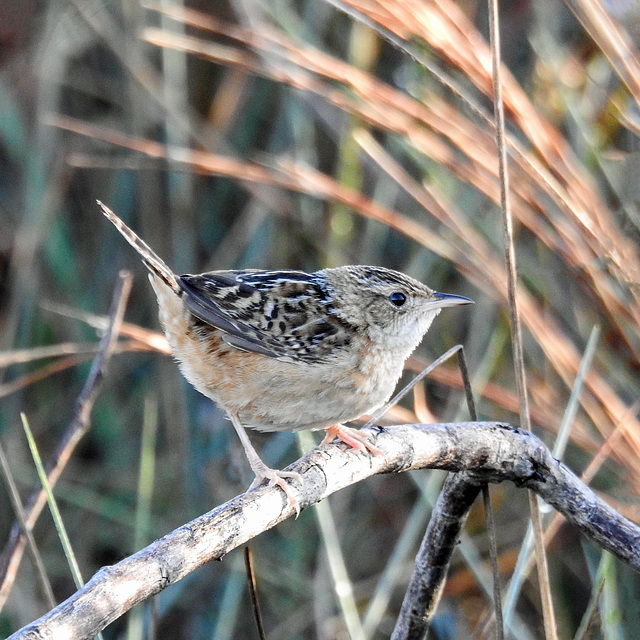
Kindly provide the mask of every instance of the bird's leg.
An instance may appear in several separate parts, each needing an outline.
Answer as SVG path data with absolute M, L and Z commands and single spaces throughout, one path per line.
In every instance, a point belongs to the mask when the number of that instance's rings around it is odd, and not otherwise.
M 276 470 L 269 467 L 260 459 L 237 415 L 229 412 L 229 416 L 236 431 L 240 439 L 250 466 L 256 477 L 248 489 L 250 491 L 259 486 L 266 478 L 270 486 L 276 485 L 281 488 L 287 497 L 289 504 L 296 510 L 296 518 L 300 513 L 300 507 L 297 499 L 292 492 L 284 478 L 291 478 L 302 483 L 302 478 L 299 473 Z
M 358 429 L 352 428 L 339 424 L 335 424 L 325 429 L 326 435 L 320 444 L 327 444 L 336 438 L 356 450 L 367 450 L 376 455 L 381 454 L 381 451 L 373 445 L 367 435 Z

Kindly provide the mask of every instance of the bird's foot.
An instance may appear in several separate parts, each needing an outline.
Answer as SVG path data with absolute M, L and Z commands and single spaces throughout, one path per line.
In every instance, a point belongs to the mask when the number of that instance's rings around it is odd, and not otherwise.
M 298 473 L 278 470 L 268 467 L 260 461 L 259 465 L 253 464 L 251 465 L 256 477 L 250 486 L 248 491 L 255 489 L 262 484 L 263 480 L 267 480 L 269 486 L 278 486 L 286 495 L 289 505 L 294 508 L 296 515 L 296 519 L 300 514 L 300 506 L 298 500 L 292 491 L 285 479 L 289 478 L 302 483 L 302 476 Z
M 250 441 L 243 426 L 240 421 L 239 417 L 235 413 L 230 413 L 229 416 L 242 444 L 250 466 L 256 477 L 247 491 L 250 491 L 256 488 L 266 479 L 269 486 L 277 486 L 285 493 L 288 503 L 296 511 L 296 519 L 300 513 L 300 506 L 298 501 L 285 479 L 290 478 L 302 484 L 302 476 L 296 472 L 290 472 L 271 469 L 261 460 Z
M 352 428 L 339 424 L 335 424 L 325 429 L 326 435 L 320 444 L 327 444 L 331 442 L 336 438 L 350 447 L 354 450 L 359 451 L 363 451 L 367 450 L 375 455 L 380 455 L 381 451 L 376 447 L 372 443 L 367 435 L 358 429 Z

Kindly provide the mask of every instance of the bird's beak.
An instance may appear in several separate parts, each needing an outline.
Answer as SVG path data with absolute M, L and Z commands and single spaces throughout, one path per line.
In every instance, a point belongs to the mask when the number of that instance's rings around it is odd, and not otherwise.
M 468 304 L 474 304 L 474 301 L 466 297 L 458 295 L 436 292 L 434 292 L 435 299 L 433 303 L 434 308 L 442 308 Z

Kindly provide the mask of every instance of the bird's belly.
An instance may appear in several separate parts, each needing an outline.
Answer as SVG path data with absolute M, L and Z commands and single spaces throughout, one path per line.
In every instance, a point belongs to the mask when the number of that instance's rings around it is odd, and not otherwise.
M 314 364 L 281 361 L 270 357 L 238 350 L 222 342 L 217 352 L 202 354 L 202 370 L 192 358 L 187 358 L 188 366 L 182 363 L 183 372 L 196 388 L 216 402 L 224 411 L 236 413 L 244 426 L 263 431 L 321 429 L 339 423 L 355 419 L 381 405 L 393 391 L 393 384 L 381 388 L 364 377 L 357 367 L 347 367 L 340 361 L 330 363 Z
M 244 405 L 239 413 L 242 423 L 261 431 L 320 429 L 355 419 L 381 405 L 393 391 L 393 385 L 388 389 L 380 389 L 364 380 L 361 372 L 355 367 L 346 368 L 342 362 L 315 364 L 278 362 L 274 365 L 268 362 L 269 374 L 259 393 L 255 395 L 254 400 Z
M 160 318 L 176 359 L 185 377 L 194 387 L 229 413 L 236 413 L 244 426 L 263 431 L 322 429 L 334 424 L 355 419 L 377 408 L 390 397 L 402 369 L 401 363 L 389 372 L 389 363 L 379 359 L 363 358 L 361 354 L 353 352 L 342 353 L 330 361 L 321 363 L 291 362 L 237 349 L 226 344 L 220 331 L 198 322 L 182 306 L 181 300 L 172 294 L 174 307 L 177 303 L 181 308 L 167 309 L 166 304 L 161 306 Z

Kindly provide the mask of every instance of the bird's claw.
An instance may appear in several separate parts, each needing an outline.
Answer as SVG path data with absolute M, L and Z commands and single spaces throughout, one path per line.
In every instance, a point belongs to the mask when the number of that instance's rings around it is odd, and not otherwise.
M 302 483 L 302 476 L 296 472 L 276 470 L 265 466 L 259 470 L 253 469 L 256 476 L 248 490 L 250 491 L 256 489 L 267 479 L 268 486 L 278 486 L 286 495 L 289 505 L 293 507 L 296 513 L 296 519 L 300 514 L 300 505 L 298 500 L 292 491 L 285 479 L 289 478 L 295 481 Z
M 336 424 L 326 428 L 326 434 L 321 443 L 322 445 L 330 443 L 336 438 L 350 447 L 355 451 L 363 451 L 367 450 L 375 455 L 380 455 L 382 451 L 375 447 L 367 435 L 358 429 L 351 428 L 340 424 Z

